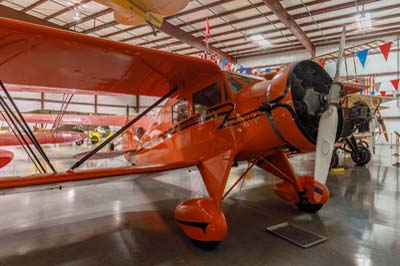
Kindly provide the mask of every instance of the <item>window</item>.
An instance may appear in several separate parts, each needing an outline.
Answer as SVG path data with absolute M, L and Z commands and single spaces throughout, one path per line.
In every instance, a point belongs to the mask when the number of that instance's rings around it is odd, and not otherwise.
M 233 92 L 236 93 L 242 89 L 243 87 L 239 82 L 235 80 L 231 77 L 230 76 L 226 76 L 227 80 L 228 81 Z
M 172 106 L 172 114 L 173 122 L 174 124 L 188 117 L 188 102 L 185 98 L 184 100 L 182 100 Z
M 217 104 L 221 103 L 221 87 L 219 82 L 216 82 L 209 86 L 194 94 L 193 95 L 193 105 L 195 113 L 200 112 L 208 108 Z

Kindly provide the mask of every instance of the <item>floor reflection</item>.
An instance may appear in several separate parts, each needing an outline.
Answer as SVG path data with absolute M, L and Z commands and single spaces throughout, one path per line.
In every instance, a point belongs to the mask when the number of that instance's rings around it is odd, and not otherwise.
M 232 192 L 222 205 L 229 227 L 228 237 L 215 251 L 205 252 L 196 248 L 183 236 L 173 218 L 176 205 L 184 199 L 208 195 L 196 168 L 166 172 L 145 177 L 129 177 L 123 181 L 65 189 L 58 191 L 47 191 L 0 196 L 0 239 L 4 244 L 0 250 L 0 265 L 193 265 L 218 265 L 222 263 L 228 265 L 322 265 L 368 265 L 397 265 L 400 260 L 399 239 L 400 235 L 399 178 L 399 169 L 391 166 L 390 158 L 383 156 L 389 152 L 386 146 L 378 146 L 377 157 L 367 167 L 354 167 L 347 157 L 341 157 L 341 163 L 347 169 L 341 174 L 329 175 L 327 184 L 332 197 L 318 214 L 305 214 L 292 205 L 281 200 L 273 193 L 273 187 L 280 180 L 255 167 Z M 328 241 L 305 250 L 265 232 L 266 227 L 288 221 L 328 237 Z M 56 164 L 57 169 L 67 169 L 74 161 L 71 155 L 84 151 L 85 147 L 71 147 L 60 145 L 54 148 L 46 146 L 46 151 Z M 2 175 L 32 173 L 33 169 L 23 154 L 18 154 L 20 148 L 16 148 L 16 160 L 0 171 Z M 314 154 L 290 158 L 298 175 L 312 174 Z M 84 167 L 96 168 L 110 166 L 127 165 L 123 158 L 89 161 Z M 247 165 L 243 164 L 232 170 L 228 183 L 228 188 L 240 177 Z

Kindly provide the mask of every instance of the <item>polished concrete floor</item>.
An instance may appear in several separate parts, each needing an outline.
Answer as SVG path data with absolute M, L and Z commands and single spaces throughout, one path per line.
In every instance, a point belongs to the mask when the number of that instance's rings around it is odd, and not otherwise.
M 255 168 L 249 175 L 240 189 L 236 188 L 222 205 L 229 225 L 229 235 L 214 251 L 205 251 L 196 247 L 181 233 L 173 218 L 175 206 L 182 200 L 203 195 L 205 191 L 197 169 L 188 169 L 138 177 L 132 177 L 127 180 L 65 189 L 58 191 L 44 191 L 0 196 L 0 266 L 11 265 L 167 265 L 328 265 L 400 265 L 400 201 L 399 168 L 393 168 L 389 146 L 378 146 L 377 154 L 367 167 L 353 167 L 350 158 L 341 159 L 347 170 L 343 173 L 329 176 L 328 181 L 331 198 L 318 214 L 306 214 L 299 211 L 292 205 L 281 200 L 273 193 L 273 186 L 278 180 Z M 326 242 L 307 249 L 298 247 L 265 231 L 266 227 L 287 221 L 328 237 Z M 68 146 L 46 147 L 58 169 L 67 168 L 74 160 L 69 157 L 84 148 L 72 148 Z M 16 159 L 13 163 L 0 171 L 2 176 L 33 171 L 20 149 L 14 148 Z M 313 155 L 292 158 L 296 171 L 300 175 L 311 174 L 313 167 Z M 86 167 L 113 166 L 126 164 L 120 157 L 112 160 L 90 162 Z M 245 164 L 233 169 L 229 182 L 233 183 L 244 169 Z

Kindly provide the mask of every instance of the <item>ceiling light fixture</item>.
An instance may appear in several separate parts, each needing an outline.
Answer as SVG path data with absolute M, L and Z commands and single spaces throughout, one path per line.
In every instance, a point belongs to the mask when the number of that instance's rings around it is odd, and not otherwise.
M 356 18 L 357 26 L 360 30 L 363 30 L 368 29 L 372 27 L 372 23 L 370 18 L 370 14 L 365 12 L 364 5 L 363 6 L 361 12 L 358 12 L 358 13 L 355 18 Z
M 256 35 L 252 35 L 247 38 L 250 39 L 252 41 L 257 43 L 261 46 L 270 46 L 271 44 L 268 40 L 264 39 L 264 37 L 260 34 L 254 34 Z

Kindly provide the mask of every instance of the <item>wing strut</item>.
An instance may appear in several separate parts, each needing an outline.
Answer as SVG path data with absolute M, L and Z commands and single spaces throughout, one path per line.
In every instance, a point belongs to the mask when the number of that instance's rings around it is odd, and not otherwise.
M 71 171 L 75 169 L 81 165 L 99 151 L 120 135 L 144 116 L 152 110 L 178 90 L 178 86 L 177 86 L 171 90 L 166 94 L 150 106 L 120 129 L 114 134 L 95 148 L 88 153 L 82 158 L 75 163 L 74 164 L 69 170 Z
M 0 85 L 8 100 L 14 108 L 15 114 L 2 96 L 0 96 L 0 104 L 7 116 L 10 120 L 9 122 L 13 125 L 19 136 L 15 135 L 20 142 L 22 140 L 36 161 L 35 166 L 37 167 L 36 163 L 39 165 L 42 172 L 46 173 L 46 169 L 42 166 L 36 155 L 30 147 L 27 141 L 21 131 L 22 130 L 32 143 L 40 154 L 44 160 L 54 173 L 56 173 L 56 171 L 49 159 L 37 140 L 18 108 L 14 101 L 5 87 L 2 81 L 0 81 Z M 32 159 L 30 155 L 30 159 Z

